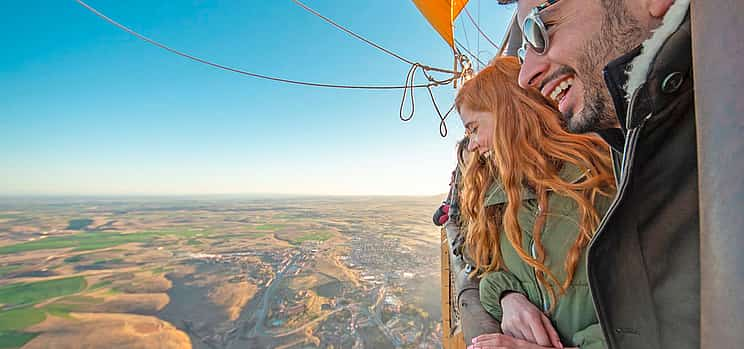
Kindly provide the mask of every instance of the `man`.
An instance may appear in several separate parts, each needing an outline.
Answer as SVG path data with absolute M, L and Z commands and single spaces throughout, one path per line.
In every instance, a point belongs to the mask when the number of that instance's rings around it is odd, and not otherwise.
M 588 273 L 595 306 L 606 339 L 610 348 L 700 348 L 700 285 L 698 187 L 689 10 L 689 0 L 518 0 L 518 22 L 523 30 L 526 43 L 520 53 L 524 61 L 519 78 L 519 86 L 537 88 L 543 95 L 557 102 L 567 128 L 573 132 L 597 132 L 612 146 L 619 192 L 591 243 L 588 258 Z M 520 339 L 501 335 L 490 335 L 476 339 L 476 348 L 500 347 L 526 348 L 532 345 Z M 506 4 L 516 0 L 498 0 Z

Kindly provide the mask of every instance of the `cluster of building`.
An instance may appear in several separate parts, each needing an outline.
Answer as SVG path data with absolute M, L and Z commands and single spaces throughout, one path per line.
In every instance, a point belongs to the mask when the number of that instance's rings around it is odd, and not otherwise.
M 321 339 L 321 344 L 325 344 L 326 347 L 330 345 L 339 348 L 345 348 L 355 345 L 353 344 L 359 340 L 355 329 L 353 325 L 354 319 L 354 313 L 352 310 L 348 310 L 334 314 L 324 321 L 314 333 L 314 335 Z
M 424 261 L 417 257 L 410 248 L 402 244 L 398 238 L 382 238 L 381 234 L 377 237 L 371 237 L 363 238 L 355 236 L 351 238 L 351 255 L 339 257 L 348 267 L 360 272 L 360 279 L 365 282 L 376 285 L 382 285 L 393 279 L 411 279 L 415 277 L 415 271 L 424 266 Z
M 323 304 L 314 304 L 307 298 L 311 296 L 308 290 L 281 290 L 271 296 L 270 310 L 265 323 L 275 331 L 284 331 L 284 327 L 300 318 L 312 321 L 320 317 L 312 335 L 320 339 L 321 347 L 351 347 L 357 349 L 370 347 L 370 337 L 384 336 L 389 344 L 397 348 L 435 348 L 441 346 L 441 328 L 439 323 L 405 310 L 406 285 L 422 275 L 420 271 L 430 267 L 434 261 L 418 255 L 410 248 L 404 245 L 399 238 L 382 237 L 382 233 L 354 234 L 349 242 L 351 248 L 349 254 L 339 257 L 340 262 L 357 274 L 361 282 L 358 286 L 344 285 L 338 294 L 331 298 L 318 298 Z M 274 282 L 297 275 L 312 263 L 316 256 L 327 253 L 330 247 L 315 241 L 304 241 L 299 246 L 279 252 L 243 252 L 216 254 L 193 254 L 192 257 L 213 263 L 252 264 L 246 267 L 247 273 L 256 279 L 261 288 L 269 290 Z M 430 259 L 436 259 L 439 255 L 433 255 Z M 262 263 L 256 263 L 257 256 Z
M 270 322 L 273 327 L 277 327 L 281 326 L 289 319 L 300 315 L 304 313 L 308 310 L 307 304 L 305 300 L 308 296 L 308 292 L 305 290 L 301 290 L 288 297 L 285 296 L 281 297 L 277 297 L 276 301 L 272 303 Z
M 236 275 L 235 281 L 243 280 L 247 278 L 259 285 L 267 287 L 272 283 L 277 272 L 285 269 L 289 266 L 291 258 L 297 254 L 291 250 L 285 250 L 281 252 L 258 251 L 254 252 L 232 252 L 212 254 L 208 253 L 192 253 L 188 254 L 188 258 L 207 263 L 213 263 L 228 264 L 241 267 L 245 272 L 241 275 Z M 255 261 L 257 257 L 260 262 Z

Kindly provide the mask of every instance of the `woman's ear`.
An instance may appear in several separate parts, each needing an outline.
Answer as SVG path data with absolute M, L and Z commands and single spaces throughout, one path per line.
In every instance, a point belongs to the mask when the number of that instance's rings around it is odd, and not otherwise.
M 666 13 L 670 7 L 674 2 L 674 0 L 648 0 L 648 9 L 651 16 L 655 18 L 663 18 Z

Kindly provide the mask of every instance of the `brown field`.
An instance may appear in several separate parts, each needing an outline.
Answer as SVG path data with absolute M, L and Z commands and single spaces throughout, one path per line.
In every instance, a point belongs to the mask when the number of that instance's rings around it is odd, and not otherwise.
M 429 218 L 439 199 L 403 198 L 293 198 L 264 200 L 246 199 L 222 199 L 104 200 L 89 202 L 40 199 L 22 210 L 0 200 L 0 248 L 31 242 L 47 247 L 0 254 L 0 285 L 41 282 L 74 276 L 85 276 L 85 286 L 71 294 L 55 294 L 35 300 L 32 306 L 47 313 L 44 321 L 23 328 L 18 331 L 40 333 L 21 348 L 193 348 L 197 349 L 269 347 L 308 348 L 329 346 L 325 335 L 349 336 L 349 319 L 333 320 L 339 308 L 326 310 L 332 299 L 345 307 L 351 303 L 365 310 L 376 286 L 359 280 L 363 266 L 348 267 L 351 256 L 362 241 L 395 238 L 414 253 L 428 253 L 438 246 L 438 231 L 430 227 Z M 99 240 L 80 245 L 54 245 L 60 237 L 86 240 L 88 236 L 100 236 Z M 289 316 L 280 313 L 280 302 L 289 305 L 305 303 L 306 311 Z M 267 296 L 264 328 L 254 331 L 255 315 Z M 410 287 L 398 285 L 387 288 L 404 299 Z M 426 275 L 436 272 L 427 261 L 411 268 L 429 268 Z M 117 237 L 121 232 L 149 237 L 133 239 Z M 272 292 L 267 292 L 269 281 L 283 277 Z M 384 339 L 366 339 L 364 343 L 385 343 Z M 373 246 L 370 253 L 391 253 Z M 290 298 L 304 290 L 304 296 L 295 300 Z M 80 220 L 90 220 L 90 224 L 81 227 Z M 380 275 L 386 270 L 378 269 L 370 272 Z M 412 301 L 427 300 L 418 294 Z M 344 348 L 355 340 L 345 340 Z M 71 224 L 80 230 L 67 230 Z M 372 330 L 369 336 L 381 336 Z
M 349 282 L 356 286 L 360 285 L 357 273 L 348 268 L 338 261 L 337 256 L 333 256 L 318 256 L 316 260 L 315 268 L 318 272 L 332 277 L 340 281 Z
M 254 284 L 246 282 L 232 283 L 223 283 L 210 290 L 209 297 L 212 302 L 223 307 L 230 321 L 236 320 L 239 316 L 243 308 L 253 297 L 257 290 L 257 286 Z
M 79 312 L 106 313 L 123 313 L 146 314 L 154 314 L 163 309 L 170 301 L 168 295 L 164 293 L 138 293 L 134 294 L 120 293 L 109 294 L 107 291 L 97 292 L 89 295 L 101 301 L 95 302 L 76 302 L 75 299 L 61 299 L 52 304 L 60 304 L 73 306 Z
M 332 282 L 337 280 L 330 277 L 322 274 L 313 273 L 311 274 L 300 274 L 299 276 L 291 278 L 287 284 L 288 288 L 296 291 L 301 290 L 311 289 L 318 286 Z
M 171 281 L 166 278 L 164 274 L 156 274 L 149 272 L 144 273 L 139 273 L 134 276 L 132 281 L 116 283 L 116 290 L 128 293 L 156 293 L 165 292 L 172 287 Z
M 127 314 L 71 313 L 71 318 L 49 317 L 43 322 L 28 329 L 28 331 L 42 333 L 24 346 L 25 349 L 37 349 L 56 348 L 60 349 L 87 348 L 103 348 L 142 349 L 153 348 L 174 349 L 191 348 L 191 343 L 188 336 L 168 323 L 151 316 L 146 316 Z

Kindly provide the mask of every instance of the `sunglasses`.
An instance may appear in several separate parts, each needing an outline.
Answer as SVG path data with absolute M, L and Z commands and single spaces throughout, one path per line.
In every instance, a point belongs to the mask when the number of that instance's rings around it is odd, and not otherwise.
M 521 61 L 524 62 L 528 45 L 533 49 L 536 54 L 541 55 L 545 54 L 549 47 L 549 37 L 547 32 L 547 28 L 540 16 L 540 12 L 550 6 L 558 2 L 560 0 L 547 0 L 531 10 L 525 18 L 522 25 L 523 46 L 516 52 Z

